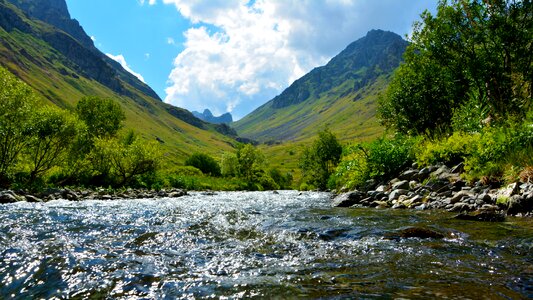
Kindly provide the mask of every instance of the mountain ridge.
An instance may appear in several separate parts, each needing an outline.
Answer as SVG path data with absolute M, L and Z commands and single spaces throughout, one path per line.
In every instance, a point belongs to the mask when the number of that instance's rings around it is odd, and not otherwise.
M 347 139 L 365 137 L 363 125 L 372 127 L 372 132 L 368 132 L 369 136 L 374 135 L 379 131 L 379 125 L 375 119 L 375 106 L 376 98 L 386 85 L 391 74 L 399 65 L 408 42 L 395 33 L 381 30 L 370 30 L 366 36 L 348 45 L 344 50 L 334 57 L 325 65 L 314 69 L 293 83 L 280 94 L 240 120 L 231 124 L 241 136 L 258 140 L 263 142 L 274 141 L 295 141 L 304 139 L 316 134 L 317 126 L 329 127 Z M 367 123 L 360 126 L 349 125 L 357 117 L 356 123 Z
M 204 121 L 215 124 L 220 124 L 224 123 L 228 124 L 233 122 L 233 118 L 231 114 L 231 113 L 228 112 L 223 114 L 219 116 L 214 116 L 210 110 L 206 109 L 201 113 L 197 111 L 192 111 L 192 114 L 196 117 Z

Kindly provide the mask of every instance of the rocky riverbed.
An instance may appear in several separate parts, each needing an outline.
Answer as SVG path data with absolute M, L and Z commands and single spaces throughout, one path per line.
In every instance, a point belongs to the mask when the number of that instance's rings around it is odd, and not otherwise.
M 38 193 L 31 193 L 22 190 L 18 191 L 8 190 L 0 191 L 0 204 L 13 203 L 21 201 L 34 202 L 46 202 L 54 200 L 62 199 L 74 201 L 91 200 L 108 200 L 131 199 L 138 199 L 161 198 L 167 197 L 174 198 L 187 195 L 187 191 L 180 189 L 161 190 L 159 191 L 140 189 L 128 189 L 121 191 L 115 191 L 103 189 L 92 190 L 86 189 L 49 189 Z
M 331 204 L 335 207 L 368 207 L 423 210 L 432 209 L 441 209 L 459 213 L 458 218 L 487 221 L 502 221 L 506 215 L 533 217 L 533 184 L 529 182 L 516 182 L 505 186 L 495 187 L 484 184 L 480 181 L 470 184 L 461 178 L 464 165 L 460 164 L 451 168 L 443 165 L 419 169 L 415 166 L 403 172 L 396 178 L 380 186 L 369 181 L 369 189 L 365 191 L 354 190 L 337 195 Z

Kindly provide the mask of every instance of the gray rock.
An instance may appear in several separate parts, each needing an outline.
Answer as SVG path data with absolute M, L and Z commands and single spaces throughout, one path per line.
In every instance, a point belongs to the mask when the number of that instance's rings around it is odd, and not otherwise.
M 388 199 L 389 201 L 396 200 L 402 195 L 406 195 L 408 192 L 407 190 L 399 189 L 392 191 L 389 195 Z
M 465 191 L 460 191 L 456 193 L 455 193 L 453 197 L 450 198 L 450 203 L 453 204 L 454 204 L 461 201 L 466 198 L 470 198 L 472 196 L 469 192 Z
M 36 203 L 43 202 L 43 200 L 32 195 L 26 195 L 25 197 L 27 202 Z
M 19 201 L 15 195 L 11 193 L 6 192 L 2 192 L 1 194 L 0 192 L 0 204 L 14 203 Z
M 533 196 L 532 198 L 530 193 L 526 195 L 515 195 L 508 199 L 508 205 L 507 214 L 514 215 L 516 215 L 520 213 L 525 214 L 529 212 L 533 211 Z
M 334 207 L 348 207 L 352 206 L 356 204 L 360 204 L 360 202 L 363 198 L 364 197 L 363 193 L 362 193 L 358 191 L 351 191 L 353 192 L 344 193 L 339 195 L 334 198 L 331 205 Z
M 429 168 L 424 168 L 420 170 L 417 176 L 418 180 L 422 181 L 428 178 L 429 177 L 431 172 Z
M 409 183 L 410 182 L 406 180 L 402 180 L 397 182 L 392 185 L 392 190 L 399 190 L 397 189 L 408 190 L 410 188 Z
M 187 195 L 186 191 L 182 190 L 177 190 L 170 192 L 168 195 L 168 197 L 175 198 L 181 197 Z
M 505 216 L 502 214 L 498 213 L 495 211 L 482 210 L 478 210 L 470 213 L 462 213 L 454 217 L 455 219 L 468 220 L 477 221 L 496 222 L 500 222 L 505 221 Z
M 386 234 L 384 238 L 387 239 L 410 238 L 418 238 L 427 239 L 425 238 L 441 239 L 445 237 L 445 235 L 441 233 L 431 229 L 420 227 L 410 227 L 401 229 L 394 232 Z
M 482 201 L 486 203 L 494 203 L 494 202 L 491 196 L 487 193 L 482 193 L 477 196 L 477 199 Z
M 386 191 L 387 190 L 387 186 L 385 185 L 381 185 L 377 187 L 376 190 L 378 192 L 382 192 L 382 193 Z
M 460 202 L 456 203 L 455 203 L 451 209 L 449 209 L 449 211 L 454 212 L 459 212 L 470 211 L 474 209 L 472 205 L 466 203 Z
M 410 169 L 400 174 L 399 179 L 404 180 L 410 181 L 413 180 L 418 179 L 419 170 Z
M 437 170 L 431 172 L 430 176 L 434 178 L 439 178 L 444 174 L 449 174 L 450 170 L 447 166 L 443 165 L 444 166 L 440 166 Z
M 461 163 L 453 167 L 450 171 L 452 173 L 463 173 L 464 171 L 464 163 Z

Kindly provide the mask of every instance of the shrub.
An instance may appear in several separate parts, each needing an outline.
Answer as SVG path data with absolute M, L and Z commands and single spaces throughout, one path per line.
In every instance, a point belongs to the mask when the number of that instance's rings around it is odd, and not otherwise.
M 382 181 L 390 179 L 395 176 L 401 171 L 414 162 L 415 156 L 414 150 L 419 142 L 419 138 L 413 138 L 401 135 L 397 135 L 392 138 L 383 137 L 369 143 L 359 144 L 354 145 L 345 149 L 343 157 L 337 169 L 333 178 L 330 182 L 330 187 L 345 188 L 364 188 L 366 182 L 371 179 Z
M 417 156 L 417 160 L 419 164 L 425 166 L 438 164 L 455 165 L 464 161 L 466 157 L 472 153 L 474 148 L 480 137 L 480 134 L 470 134 L 459 132 L 455 132 L 450 136 L 441 140 L 433 140 L 435 141 L 427 140 L 420 144 Z
M 206 154 L 200 153 L 193 153 L 185 162 L 185 166 L 192 166 L 202 171 L 202 173 L 207 174 L 213 176 L 221 176 L 221 170 L 219 165 L 217 161 L 210 156 Z
M 342 147 L 333 133 L 326 129 L 318 133 L 318 139 L 314 141 L 312 145 L 304 150 L 302 157 L 300 159 L 300 167 L 302 170 L 304 182 L 321 190 L 325 190 L 330 176 L 332 175 L 340 160 L 342 153 Z

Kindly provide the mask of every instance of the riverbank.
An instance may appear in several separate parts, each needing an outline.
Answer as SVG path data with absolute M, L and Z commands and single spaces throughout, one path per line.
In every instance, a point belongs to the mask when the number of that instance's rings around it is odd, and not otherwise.
M 419 169 L 415 166 L 401 173 L 398 177 L 379 185 L 373 182 L 369 182 L 367 191 L 347 191 L 339 194 L 333 199 L 332 206 L 337 207 L 366 207 L 425 210 L 432 209 L 441 209 L 459 213 L 459 218 L 489 221 L 495 221 L 502 220 L 505 215 L 528 217 L 533 217 L 533 184 L 529 182 L 517 182 L 504 186 L 491 185 L 480 181 L 470 184 L 461 178 L 464 166 L 460 164 L 451 168 L 444 165 L 440 166 L 435 166 Z
M 160 191 L 140 189 L 112 190 L 100 189 L 95 190 L 87 189 L 64 189 L 49 189 L 36 193 L 30 193 L 26 191 L 18 191 L 8 190 L 0 191 L 0 204 L 13 203 L 21 201 L 34 202 L 46 202 L 54 200 L 63 199 L 74 201 L 93 200 L 107 200 L 130 199 L 143 199 L 168 197 L 173 198 L 179 197 L 187 195 L 187 191 L 182 189 L 158 190 Z

